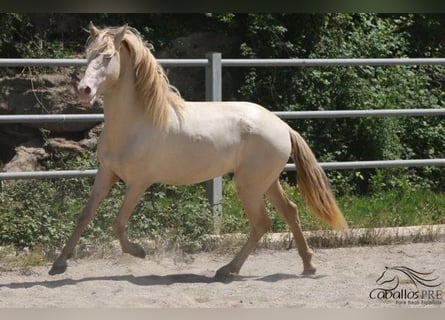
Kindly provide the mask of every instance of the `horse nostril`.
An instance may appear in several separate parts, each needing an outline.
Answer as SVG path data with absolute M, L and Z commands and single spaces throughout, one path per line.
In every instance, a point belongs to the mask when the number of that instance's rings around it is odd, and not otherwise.
M 84 90 L 84 93 L 88 95 L 91 93 L 91 89 L 88 85 Z

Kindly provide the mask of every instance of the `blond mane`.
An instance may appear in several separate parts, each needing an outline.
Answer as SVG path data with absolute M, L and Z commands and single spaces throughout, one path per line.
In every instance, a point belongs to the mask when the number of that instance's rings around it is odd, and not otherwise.
M 179 113 L 184 104 L 184 102 L 178 90 L 170 84 L 168 79 L 163 69 L 152 54 L 150 50 L 152 46 L 143 40 L 137 31 L 128 27 L 122 41 L 124 46 L 129 50 L 130 54 L 131 63 L 136 76 L 135 81 L 136 90 L 140 95 L 144 104 L 145 110 L 155 126 L 164 127 L 169 119 L 169 107 L 172 107 L 174 112 Z M 113 39 L 119 28 L 108 28 L 102 30 L 97 36 L 89 40 L 87 46 L 87 57 L 93 52 L 99 52 L 103 54 L 113 54 L 115 51 Z

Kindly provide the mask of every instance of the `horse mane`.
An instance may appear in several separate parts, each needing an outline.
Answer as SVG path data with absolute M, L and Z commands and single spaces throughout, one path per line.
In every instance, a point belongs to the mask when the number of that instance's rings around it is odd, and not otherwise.
M 136 76 L 135 81 L 136 92 L 141 96 L 145 110 L 155 126 L 164 127 L 167 123 L 169 116 L 169 107 L 173 108 L 174 112 L 179 113 L 181 109 L 184 105 L 184 101 L 179 92 L 175 87 L 171 85 L 162 67 L 157 61 L 151 52 L 152 45 L 143 40 L 138 31 L 133 28 L 128 27 L 121 43 L 130 51 L 130 57 L 134 72 Z M 102 30 L 98 36 L 94 40 L 95 46 L 94 50 L 99 52 L 110 51 L 111 45 L 115 51 L 113 40 L 115 35 L 119 28 L 108 28 Z

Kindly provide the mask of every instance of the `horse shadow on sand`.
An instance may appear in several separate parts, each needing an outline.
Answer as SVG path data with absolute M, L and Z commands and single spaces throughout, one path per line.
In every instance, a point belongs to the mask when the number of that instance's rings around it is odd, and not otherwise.
M 202 283 L 207 284 L 218 283 L 229 284 L 233 282 L 246 281 L 252 281 L 275 282 L 292 279 L 319 279 L 325 277 L 325 275 L 309 275 L 311 276 L 293 274 L 279 273 L 269 275 L 261 277 L 236 275 L 222 278 L 218 278 L 202 275 L 190 273 L 186 274 L 152 275 L 141 276 L 127 275 L 99 276 L 76 279 L 67 278 L 44 281 L 14 282 L 8 283 L 0 283 L 0 288 L 18 289 L 29 288 L 37 286 L 40 286 L 48 288 L 56 288 L 65 286 L 76 285 L 83 282 L 104 281 L 121 281 L 140 286 L 149 286 L 162 285 L 166 286 L 180 283 L 187 284 L 195 284 Z

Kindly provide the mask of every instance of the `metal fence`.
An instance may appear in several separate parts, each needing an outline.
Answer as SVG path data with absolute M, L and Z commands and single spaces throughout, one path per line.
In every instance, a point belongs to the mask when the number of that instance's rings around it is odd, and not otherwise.
M 205 59 L 158 59 L 159 63 L 165 67 L 205 67 L 205 83 L 206 101 L 222 101 L 222 67 L 302 67 L 325 66 L 383 66 L 406 65 L 445 65 L 445 58 L 431 58 L 371 59 L 222 59 L 220 53 L 208 53 Z M 385 110 L 352 110 L 275 112 L 278 116 L 284 119 L 310 119 L 333 118 L 382 117 L 411 116 L 445 116 L 445 109 L 389 109 Z M 352 169 L 375 168 L 413 167 L 424 166 L 445 166 L 445 159 L 421 159 L 399 160 L 362 161 L 342 162 L 323 162 L 319 164 L 325 169 Z M 11 123 L 66 122 L 103 121 L 103 114 L 83 114 L 57 115 L 44 114 L 40 115 L 6 115 L 0 116 L 0 124 Z M 0 172 L 0 180 L 15 179 L 71 178 L 82 177 L 91 177 L 96 174 L 96 170 L 65 170 L 61 171 L 7 172 Z M 82 66 L 86 65 L 86 59 L 0 59 L 0 67 L 17 67 L 36 66 L 45 67 Z M 219 177 L 207 182 L 206 186 L 208 198 L 215 210 L 221 211 L 222 189 L 222 179 Z M 287 164 L 284 170 L 295 170 L 295 164 Z

